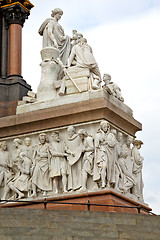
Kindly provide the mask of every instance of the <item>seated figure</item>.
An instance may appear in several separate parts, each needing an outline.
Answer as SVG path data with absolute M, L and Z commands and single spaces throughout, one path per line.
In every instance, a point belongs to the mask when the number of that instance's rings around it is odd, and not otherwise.
M 122 97 L 121 90 L 117 84 L 113 82 L 111 82 L 111 75 L 105 73 L 103 76 L 103 80 L 105 84 L 104 84 L 103 88 L 111 95 L 112 95 L 116 98 L 123 102 L 124 102 L 124 98 Z
M 90 79 L 91 79 L 92 90 L 93 89 L 98 89 L 100 88 L 101 78 L 100 72 L 96 61 L 93 55 L 91 47 L 87 44 L 87 40 L 84 38 L 80 38 L 78 42 L 75 46 L 73 46 L 71 53 L 69 57 L 68 64 L 70 66 L 74 64 L 75 65 L 78 67 L 83 68 L 89 68 L 91 73 Z
M 4 191 L 4 195 L 3 199 L 5 199 L 9 192 L 11 190 L 18 195 L 17 199 L 20 199 L 24 197 L 24 192 L 28 192 L 31 187 L 30 174 L 31 162 L 29 158 L 27 157 L 26 156 L 24 152 L 21 152 L 19 156 L 20 157 L 22 162 L 21 161 L 21 166 L 18 166 L 19 171 L 17 175 L 12 176 L 11 172 L 10 175 L 8 178 L 7 184 L 5 187 Z

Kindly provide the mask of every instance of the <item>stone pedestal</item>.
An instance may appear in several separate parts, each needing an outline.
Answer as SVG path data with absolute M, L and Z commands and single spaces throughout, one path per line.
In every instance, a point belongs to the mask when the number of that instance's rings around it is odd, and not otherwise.
M 28 84 L 26 82 L 21 76 L 15 75 L 13 75 L 6 79 L 0 79 L 0 106 L 1 104 L 0 113 L 0 117 L 15 115 L 17 106 L 19 100 L 21 100 L 23 96 L 27 95 L 27 93 L 30 89 L 31 91 L 31 86 Z
M 52 105 L 51 101 L 45 103 L 46 107 L 41 107 L 37 110 L 33 111 L 28 111 L 24 109 L 24 106 L 19 106 L 17 110 L 19 111 L 17 115 L 6 117 L 0 119 L 0 141 L 6 141 L 7 143 L 8 150 L 11 154 L 11 158 L 14 159 L 15 153 L 15 149 L 13 145 L 13 140 L 18 138 L 22 143 L 21 148 L 25 150 L 24 141 L 26 138 L 30 138 L 33 150 L 37 146 L 39 133 L 45 133 L 50 144 L 52 144 L 52 134 L 55 130 L 60 132 L 60 139 L 66 142 L 68 141 L 67 132 L 68 126 L 74 126 L 77 131 L 82 128 L 90 134 L 94 138 L 102 120 L 107 120 L 112 128 L 124 133 L 125 138 L 129 135 L 134 137 L 136 132 L 142 129 L 141 124 L 133 118 L 132 110 L 121 102 L 112 98 L 104 90 L 98 90 L 91 93 L 87 92 L 86 93 L 76 94 L 80 97 L 79 101 L 75 101 L 77 95 L 71 96 L 63 96 L 63 102 L 66 98 L 66 104 L 62 104 L 58 102 Z M 117 205 L 134 206 L 141 205 L 144 209 L 141 213 L 148 213 L 147 210 L 151 210 L 143 201 L 139 201 L 133 194 L 123 194 L 119 191 L 112 188 L 106 188 L 102 189 L 98 187 L 97 183 L 93 181 L 92 175 L 88 177 L 87 183 L 88 189 L 86 192 L 79 190 L 71 192 L 63 193 L 61 179 L 59 184 L 60 190 L 58 196 L 55 192 L 54 186 L 51 192 L 50 190 L 45 197 L 50 200 L 65 202 L 82 203 L 87 203 L 88 199 L 91 203 Z M 137 213 L 138 209 L 128 208 L 91 206 L 91 211 L 103 211 L 126 212 Z M 63 205 L 57 204 L 59 205 L 48 204 L 46 208 L 53 209 L 65 209 L 86 210 L 87 206 Z M 17 204 L 10 204 L 4 205 L 10 207 L 43 208 L 43 204 L 31 204 L 19 203 Z M 39 192 L 36 198 L 25 196 L 24 200 L 37 201 L 42 199 L 42 191 Z M 26 104 L 26 107 L 30 106 L 32 110 L 39 103 L 34 103 L 30 104 Z M 3 189 L 1 186 L 1 197 L 3 194 Z M 19 112 L 23 109 L 23 113 Z
M 138 206 L 140 209 L 140 213 L 143 214 L 148 214 L 152 210 L 147 204 L 143 204 L 133 199 L 131 195 L 126 196 L 117 192 L 114 190 L 105 189 L 107 190 L 102 190 L 89 192 L 85 193 L 75 193 L 77 194 L 72 193 L 64 194 L 60 196 L 50 197 L 45 198 L 47 203 L 46 208 L 52 210 L 69 210 L 88 211 L 88 206 L 86 205 L 79 205 L 84 203 L 87 204 L 89 200 L 91 204 L 97 204 L 97 206 L 91 205 L 90 207 L 90 211 L 110 212 L 129 213 L 139 213 L 138 210 Z M 40 198 L 35 201 L 35 203 L 30 202 L 11 203 L 0 205 L 0 207 L 20 208 L 35 209 L 44 209 L 44 202 L 43 204 L 44 198 Z M 111 206 L 99 206 L 101 205 L 113 205 Z M 37 203 L 40 202 L 42 203 Z

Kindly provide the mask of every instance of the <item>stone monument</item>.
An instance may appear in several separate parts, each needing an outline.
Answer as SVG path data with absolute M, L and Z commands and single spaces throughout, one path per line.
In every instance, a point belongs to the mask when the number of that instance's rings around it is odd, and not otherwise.
M 73 37 L 67 36 L 59 22 L 63 14 L 61 9 L 57 8 L 52 11 L 51 18 L 46 19 L 40 27 L 39 32 L 43 39 L 43 44 L 41 52 L 41 78 L 36 93 L 29 91 L 18 104 L 16 115 L 0 120 L 0 165 L 1 169 L 0 176 L 0 200 L 12 199 L 17 200 L 37 200 L 45 198 L 60 201 L 85 201 L 90 200 L 94 203 L 134 206 L 141 205 L 144 212 L 151 209 L 143 201 L 143 183 L 142 176 L 143 158 L 140 154 L 141 141 L 136 139 L 135 133 L 143 128 L 140 123 L 134 119 L 132 110 L 124 102 L 121 91 L 117 84 L 112 82 L 110 74 L 104 74 L 102 80 L 98 65 L 93 55 L 92 49 L 84 36 L 73 29 Z M 134 212 L 134 210 L 115 208 L 106 211 L 123 211 Z

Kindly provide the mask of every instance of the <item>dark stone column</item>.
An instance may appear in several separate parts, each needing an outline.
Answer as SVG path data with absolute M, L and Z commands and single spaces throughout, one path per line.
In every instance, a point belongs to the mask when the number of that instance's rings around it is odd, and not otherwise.
M 7 22 L 4 15 L 3 17 L 2 15 L 2 32 L 1 53 L 2 58 L 1 59 L 1 76 L 3 79 L 7 77 L 8 73 L 8 31 Z
M 2 15 L 0 10 L 0 79 L 1 77 L 1 65 L 2 51 L 1 47 L 2 45 Z

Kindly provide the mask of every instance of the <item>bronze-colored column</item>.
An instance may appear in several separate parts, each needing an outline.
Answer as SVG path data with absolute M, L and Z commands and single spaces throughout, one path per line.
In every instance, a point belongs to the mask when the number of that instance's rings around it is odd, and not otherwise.
M 17 75 L 21 76 L 21 66 L 22 44 L 22 26 L 19 24 L 11 24 L 9 27 L 9 75 Z

